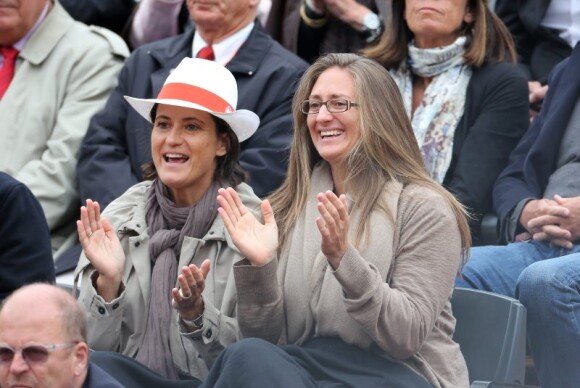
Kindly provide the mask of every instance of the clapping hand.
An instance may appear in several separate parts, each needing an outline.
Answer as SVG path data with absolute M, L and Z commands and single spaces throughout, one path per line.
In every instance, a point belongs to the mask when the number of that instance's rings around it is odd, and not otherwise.
M 348 208 L 345 194 L 341 194 L 338 198 L 331 190 L 324 193 L 318 193 L 317 198 L 318 202 L 317 206 L 320 216 L 315 220 L 322 237 L 321 250 L 333 268 L 337 269 L 344 254 L 348 248 L 349 244 L 348 236 L 349 224 Z
M 220 206 L 218 211 L 234 243 L 244 257 L 249 260 L 252 265 L 262 266 L 270 262 L 276 255 L 276 251 L 278 247 L 278 229 L 274 218 L 273 211 L 268 200 L 261 201 L 261 209 L 264 220 L 264 225 L 243 205 L 236 191 L 232 188 L 222 189 L 218 191 L 219 194 L 217 199 Z
M 77 229 L 81 245 L 87 258 L 98 273 L 97 284 L 97 291 L 107 302 L 116 298 L 122 278 L 123 271 L 125 260 L 125 255 L 119 240 L 109 221 L 105 218 L 100 216 L 100 208 L 98 203 L 88 199 L 85 206 L 81 206 L 81 219 L 77 221 Z
M 200 316 L 204 310 L 204 306 L 202 294 L 205 286 L 205 280 L 210 270 L 210 259 L 205 259 L 199 268 L 193 264 L 183 267 L 180 275 L 178 276 L 179 288 L 172 288 L 172 305 L 179 313 L 182 318 L 186 320 L 193 320 Z

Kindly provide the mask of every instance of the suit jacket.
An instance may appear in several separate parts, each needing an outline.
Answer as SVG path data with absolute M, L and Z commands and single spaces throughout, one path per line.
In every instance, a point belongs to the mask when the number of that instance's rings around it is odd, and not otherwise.
M 150 143 L 151 124 L 130 107 L 122 96 L 127 95 L 139 98 L 153 98 L 157 95 L 170 71 L 177 66 L 184 57 L 192 55 L 193 30 L 180 35 L 139 47 L 133 52 L 120 73 L 118 85 L 111 95 L 104 110 L 92 118 L 80 150 L 77 175 L 82 200 L 90 198 L 98 201 L 103 207 L 121 194 L 129 187 L 142 180 L 141 166 L 151 160 Z M 264 32 L 257 22 L 249 37 L 226 67 L 233 73 L 238 85 L 238 108 L 248 109 L 260 116 L 260 127 L 252 137 L 241 144 L 241 164 L 250 174 L 250 184 L 258 196 L 263 196 L 279 186 L 286 174 L 286 161 L 293 130 L 292 125 L 291 104 L 296 82 L 306 68 L 306 63 L 283 48 Z
M 55 276 L 48 226 L 41 207 L 38 201 L 26 186 L 4 173 L 0 172 L 0 302 L 16 289 L 26 284 L 36 282 L 54 282 Z
M 507 164 L 508 158 L 529 124 L 528 107 L 528 89 L 526 80 L 516 66 L 506 63 L 494 63 L 475 69 L 467 89 L 464 113 L 455 131 L 451 163 L 443 183 L 446 188 L 455 195 L 458 200 L 467 207 L 474 217 L 470 222 L 473 239 L 476 243 L 480 233 L 480 225 L 483 215 L 492 212 L 492 191 L 495 180 Z
M 569 55 L 572 49 L 569 44 L 558 35 L 558 31 L 540 25 L 552 0 L 497 0 L 495 12 L 503 20 L 515 41 L 520 64 L 530 80 L 537 80 L 545 84 L 549 74 L 553 67 Z
M 107 30 L 97 27 L 90 27 L 74 21 L 57 2 L 19 54 L 15 75 L 0 104 L 0 169 L 27 185 L 41 203 L 53 238 L 53 251 L 62 245 L 64 235 L 68 235 L 74 228 L 75 215 L 78 210 L 78 196 L 75 179 L 76 154 L 91 116 L 103 107 L 110 92 L 116 84 L 117 75 L 129 51 L 121 38 Z
M 506 235 L 511 213 L 520 201 L 527 198 L 542 198 L 550 177 L 555 170 L 561 142 L 571 116 L 580 95 L 580 77 L 578 71 L 580 67 L 580 44 L 577 44 L 570 57 L 557 66 L 550 78 L 548 91 L 539 114 L 533 121 L 525 134 L 510 156 L 508 165 L 502 173 L 495 184 L 493 194 L 494 206 L 500 222 L 500 232 L 502 236 Z
M 113 377 L 97 365 L 91 362 L 89 364 L 89 368 L 87 376 L 83 385 L 83 388 L 124 388 L 124 385 L 123 385 Z

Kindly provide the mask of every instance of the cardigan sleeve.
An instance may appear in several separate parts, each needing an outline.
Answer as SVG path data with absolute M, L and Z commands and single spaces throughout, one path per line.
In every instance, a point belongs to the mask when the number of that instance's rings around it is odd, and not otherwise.
M 377 268 L 370 264 L 353 248 L 348 249 L 334 275 L 345 290 L 343 299 L 350 316 L 359 323 L 378 346 L 390 356 L 396 359 L 404 360 L 418 353 L 433 329 L 452 293 L 461 255 L 461 242 L 456 220 L 445 199 L 439 195 L 428 191 L 409 187 L 405 191 L 400 203 L 396 226 L 399 230 L 399 238 L 397 242 L 391 278 L 388 284 L 381 276 Z

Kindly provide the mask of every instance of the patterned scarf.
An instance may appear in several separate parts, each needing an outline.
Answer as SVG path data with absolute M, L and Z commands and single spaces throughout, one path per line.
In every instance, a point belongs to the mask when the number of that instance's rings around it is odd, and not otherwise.
M 177 278 L 179 254 L 185 236 L 201 238 L 207 233 L 217 214 L 217 190 L 221 187 L 218 182 L 214 182 L 199 201 L 191 207 L 178 207 L 170 199 L 169 189 L 157 178 L 149 191 L 146 216 L 150 241 L 149 247 L 151 259 L 153 263 L 149 309 L 146 319 L 146 326 L 136 359 L 144 365 L 166 377 L 173 379 L 180 378 L 174 365 L 170 347 L 169 334 L 171 319 L 171 290 L 175 286 Z
M 402 95 L 407 113 L 411 119 L 413 129 L 424 159 L 425 166 L 430 176 L 438 182 L 442 183 L 449 167 L 452 157 L 454 133 L 464 112 L 466 92 L 472 73 L 471 67 L 466 65 L 463 57 L 467 38 L 459 37 L 453 44 L 444 47 L 429 49 L 421 49 L 416 47 L 412 41 L 409 45 L 409 60 L 398 68 L 390 71 Z M 434 77 L 425 92 L 421 102 L 413 114 L 412 110 L 413 92 L 413 75 L 424 77 Z

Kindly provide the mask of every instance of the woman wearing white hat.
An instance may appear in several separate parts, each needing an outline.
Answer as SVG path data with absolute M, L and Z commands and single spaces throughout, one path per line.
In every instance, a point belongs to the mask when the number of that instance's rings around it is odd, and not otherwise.
M 234 77 L 225 67 L 214 62 L 200 59 L 185 58 L 169 76 L 157 98 L 145 100 L 126 97 L 130 105 L 153 124 L 151 136 L 152 163 L 144 167 L 150 180 L 137 184 L 108 206 L 101 218 L 99 204 L 90 200 L 81 209 L 81 219 L 76 223 L 83 250 L 75 275 L 75 280 L 83 272 L 79 300 L 89 313 L 88 338 L 92 349 L 116 351 L 135 358 L 150 368 L 169 378 L 204 377 L 220 346 L 234 341 L 238 336 L 231 271 L 232 263 L 241 259 L 217 213 L 217 192 L 220 187 L 234 186 L 246 206 L 259 214 L 259 199 L 244 181 L 245 175 L 238 162 L 240 143 L 255 132 L 260 121 L 252 111 L 236 110 L 237 86 Z

